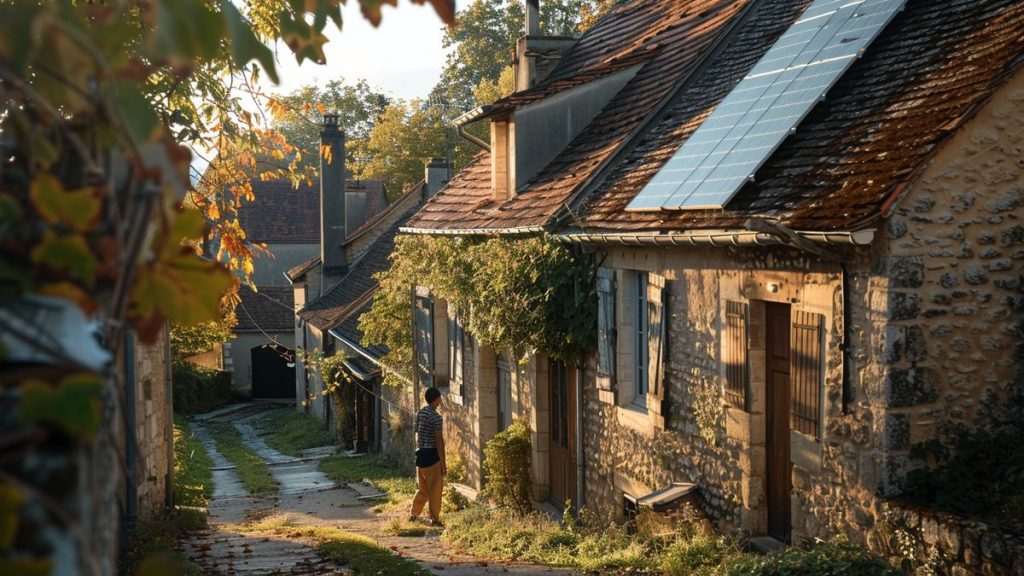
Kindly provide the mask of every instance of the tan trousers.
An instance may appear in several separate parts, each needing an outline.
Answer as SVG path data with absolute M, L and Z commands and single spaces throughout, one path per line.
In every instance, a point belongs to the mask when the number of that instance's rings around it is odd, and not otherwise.
M 414 498 L 411 512 L 411 516 L 419 516 L 425 504 L 429 503 L 429 512 L 431 519 L 438 521 L 441 508 L 443 477 L 441 473 L 441 463 L 439 462 L 425 468 L 417 468 L 418 490 Z

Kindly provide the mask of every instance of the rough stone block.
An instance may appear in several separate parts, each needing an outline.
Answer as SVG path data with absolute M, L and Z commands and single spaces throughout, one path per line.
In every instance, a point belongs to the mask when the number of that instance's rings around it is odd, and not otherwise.
M 951 288 L 955 286 L 958 282 L 958 277 L 956 272 L 952 271 L 951 272 L 947 272 L 942 275 L 939 280 L 939 284 L 944 288 Z
M 985 232 L 981 233 L 977 236 L 976 242 L 981 245 L 989 245 L 995 243 L 995 237 L 992 233 Z
M 979 252 L 979 258 L 984 259 L 991 259 L 1000 257 L 1002 254 L 1002 252 L 996 248 L 992 247 L 988 247 L 983 249 Z
M 891 292 L 889 296 L 889 319 L 896 321 L 901 320 L 908 320 L 916 318 L 920 312 L 920 295 L 900 292 Z
M 979 264 L 968 264 L 964 269 L 964 282 L 970 285 L 980 285 L 986 283 L 988 280 L 988 276 L 983 266 Z
M 892 286 L 907 288 L 915 288 L 923 285 L 924 277 L 924 263 L 921 257 L 914 256 L 912 257 L 893 257 L 889 259 L 889 276 Z
M 1010 258 L 1003 258 L 990 261 L 985 266 L 990 272 L 994 272 L 1005 271 L 1012 269 L 1013 263 Z
M 898 362 L 901 358 L 905 347 L 905 334 L 903 326 L 895 325 L 887 325 L 884 330 L 884 340 L 882 357 L 883 361 L 890 364 Z
M 914 362 L 923 361 L 927 356 L 927 346 L 923 330 L 920 326 L 910 326 L 905 329 L 905 352 L 907 360 Z
M 893 407 L 908 407 L 931 403 L 937 400 L 939 395 L 932 383 L 935 379 L 935 372 L 928 368 L 917 367 L 905 368 L 893 368 L 889 370 L 886 380 L 886 388 L 889 399 L 889 405 Z
M 904 219 L 898 216 L 892 216 L 888 222 L 888 233 L 891 238 L 895 239 L 903 237 L 907 233 L 908 229 L 907 225 Z
M 1016 187 L 1008 190 L 997 196 L 985 204 L 985 209 L 989 212 L 994 214 L 1011 211 L 1024 204 L 1024 188 Z
M 895 451 L 906 450 L 910 448 L 910 416 L 905 414 L 887 414 L 885 417 L 885 428 L 883 444 L 883 449 Z
M 1017 225 L 1010 228 L 1003 230 L 1001 234 L 1001 241 L 1004 246 L 1012 246 L 1024 244 L 1024 226 Z

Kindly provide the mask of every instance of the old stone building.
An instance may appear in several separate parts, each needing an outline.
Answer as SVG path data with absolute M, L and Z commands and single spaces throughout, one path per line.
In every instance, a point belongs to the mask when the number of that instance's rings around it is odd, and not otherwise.
M 328 189 L 322 189 L 319 213 L 321 233 L 316 255 L 294 266 L 285 273 L 294 306 L 292 339 L 299 351 L 292 382 L 297 408 L 325 421 L 332 429 L 340 431 L 343 438 L 351 438 L 355 451 L 396 451 L 396 460 L 408 460 L 411 443 L 406 419 L 415 402 L 410 396 L 392 387 L 382 386 L 381 357 L 388 351 L 385 347 L 364 345 L 358 319 L 369 307 L 378 286 L 377 274 L 388 269 L 397 229 L 433 194 L 447 182 L 449 169 L 445 162 L 435 159 L 426 164 L 424 180 L 405 192 L 384 209 L 354 220 L 351 212 L 358 206 L 334 201 Z M 334 395 L 328 395 L 316 357 L 343 355 L 346 373 L 355 392 L 346 422 L 340 422 Z M 337 128 L 335 116 L 326 116 L 321 138 L 323 144 L 336 147 L 331 159 L 321 158 L 321 174 L 325 182 L 344 172 L 344 138 Z
M 343 223 L 338 229 L 355 230 L 387 208 L 388 202 L 385 188 L 380 180 L 346 180 L 342 169 L 324 177 L 322 182 L 300 183 L 297 187 L 288 181 L 251 181 L 254 199 L 239 206 L 238 220 L 251 242 L 265 244 L 272 255 L 256 258 L 251 279 L 256 288 L 242 287 L 239 292 L 240 300 L 235 312 L 238 323 L 234 331 L 235 337 L 225 345 L 223 368 L 232 373 L 233 388 L 238 396 L 262 398 L 294 398 L 295 362 L 295 328 L 293 292 L 287 276 L 289 270 L 304 265 L 321 252 L 321 202 L 326 199 Z M 335 123 L 332 135 L 338 148 L 344 150 L 344 137 Z
M 598 350 L 581 366 L 554 371 L 541 353 L 531 358 L 513 410 L 534 431 L 535 481 L 539 498 L 561 499 L 554 486 L 570 486 L 569 499 L 616 512 L 624 502 L 675 482 L 696 484 L 704 509 L 726 529 L 788 542 L 846 532 L 864 541 L 879 520 L 883 500 L 898 493 L 915 442 L 952 439 L 964 431 L 1020 417 L 1021 396 L 1022 218 L 1023 7 L 1001 0 L 837 2 L 800 0 L 721 1 L 621 2 L 564 53 L 548 75 L 463 120 L 491 120 L 491 145 L 404 226 L 407 233 L 518 237 L 549 232 L 594 254 L 598 270 Z M 471 458 L 495 427 L 488 422 L 503 394 L 488 374 L 497 369 L 497 354 L 474 345 L 466 363 L 482 385 L 462 397 L 469 417 L 450 419 Z M 555 450 L 552 423 L 573 419 L 564 452 Z M 553 402 L 563 380 L 570 402 Z

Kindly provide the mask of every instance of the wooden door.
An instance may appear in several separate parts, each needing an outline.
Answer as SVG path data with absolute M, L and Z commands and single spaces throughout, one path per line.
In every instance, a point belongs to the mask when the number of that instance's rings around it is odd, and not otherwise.
M 772 536 L 783 542 L 789 542 L 791 525 L 790 399 L 790 306 L 786 304 L 766 303 L 766 314 L 767 347 L 766 378 L 767 387 L 766 396 L 768 532 Z
M 549 463 L 551 502 L 561 509 L 567 500 L 572 500 L 576 506 L 576 436 L 575 431 L 576 409 L 575 398 L 576 392 L 575 369 L 561 362 L 550 361 L 549 368 L 550 411 L 551 417 Z

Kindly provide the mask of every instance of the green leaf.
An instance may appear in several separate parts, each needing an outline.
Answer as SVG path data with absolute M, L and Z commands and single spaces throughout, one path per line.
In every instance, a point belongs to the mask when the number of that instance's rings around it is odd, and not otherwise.
M 24 502 L 25 498 L 24 494 L 16 487 L 8 483 L 0 483 L 0 550 L 4 550 L 10 548 L 13 544 L 14 538 L 17 532 L 18 516 L 18 511 Z
M 231 0 L 222 0 L 221 7 L 230 37 L 230 46 L 233 60 L 238 67 L 245 68 L 250 60 L 257 60 L 275 84 L 279 82 L 272 51 L 257 38 L 250 25 L 243 17 Z
M 93 189 L 89 188 L 75 191 L 65 191 L 59 180 L 51 174 L 44 173 L 37 176 L 31 185 L 30 194 L 33 204 L 44 220 L 51 224 L 66 224 L 79 231 L 89 230 L 99 219 L 101 208 L 101 201 L 95 194 Z
M 95 436 L 100 424 L 99 394 L 103 386 L 104 381 L 102 376 L 89 373 L 80 373 L 64 377 L 56 388 L 40 380 L 27 380 L 20 385 L 21 399 L 20 417 L 27 422 L 52 424 L 74 435 L 91 440 Z
M 32 250 L 31 261 L 59 271 L 68 271 L 82 283 L 91 286 L 94 282 L 94 271 L 97 265 L 97 261 L 85 240 L 81 235 L 74 234 L 66 235 L 59 235 L 47 229 L 41 242 Z
M 6 224 L 16 222 L 21 218 L 22 212 L 20 205 L 13 197 L 5 193 L 0 193 L 0 224 Z
M 296 59 L 299 64 L 308 59 L 323 65 L 327 61 L 323 51 L 323 45 L 329 41 L 322 33 L 322 31 L 306 23 L 302 16 L 295 17 L 287 11 L 282 11 L 280 24 L 281 38 L 289 47 L 295 55 Z
M 142 143 L 153 139 L 161 125 L 160 119 L 156 113 L 153 106 L 139 89 L 138 83 L 130 81 L 116 81 L 113 86 L 110 96 L 113 109 L 117 110 L 123 128 L 132 138 L 136 144 Z
M 221 42 L 225 35 L 224 20 L 203 0 L 161 0 L 152 3 L 150 19 L 154 29 L 148 40 L 150 56 L 156 60 L 166 59 L 173 65 L 187 66 L 196 60 L 214 59 L 218 56 Z

